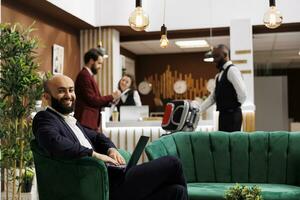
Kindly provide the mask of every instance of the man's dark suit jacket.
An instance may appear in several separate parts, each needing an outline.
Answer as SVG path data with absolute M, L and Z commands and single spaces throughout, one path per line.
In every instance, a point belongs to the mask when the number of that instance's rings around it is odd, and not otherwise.
M 79 141 L 71 129 L 60 115 L 48 108 L 46 111 L 41 111 L 37 113 L 33 120 L 33 132 L 40 147 L 47 153 L 51 156 L 61 158 L 77 158 L 85 156 L 91 156 L 94 148 L 97 153 L 107 154 L 108 149 L 116 146 L 105 135 L 97 133 L 95 131 L 82 127 L 77 121 L 77 125 L 82 131 L 85 136 L 92 145 L 93 149 L 87 148 L 81 145 Z
M 79 121 L 81 125 L 89 128 L 95 130 L 97 130 L 99 126 L 101 118 L 100 112 L 102 107 L 107 106 L 113 99 L 112 95 L 102 96 L 101 95 L 96 82 L 92 76 L 87 69 L 83 68 L 78 75 L 75 82 L 76 103 L 75 104 L 75 118 Z

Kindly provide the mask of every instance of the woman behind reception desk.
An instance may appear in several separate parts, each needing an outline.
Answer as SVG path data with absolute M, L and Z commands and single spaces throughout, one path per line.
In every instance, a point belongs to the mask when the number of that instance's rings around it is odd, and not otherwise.
M 117 103 L 116 101 L 116 106 L 118 109 L 119 112 L 120 110 L 120 106 L 129 105 L 141 106 L 142 105 L 140 97 L 136 88 L 134 77 L 129 74 L 124 74 L 118 84 L 118 88 L 121 92 L 121 96 Z

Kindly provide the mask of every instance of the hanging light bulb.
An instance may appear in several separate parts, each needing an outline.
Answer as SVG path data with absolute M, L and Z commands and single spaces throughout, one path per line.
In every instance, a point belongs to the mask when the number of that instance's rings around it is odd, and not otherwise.
M 169 43 L 169 41 L 167 37 L 167 27 L 165 26 L 165 22 L 166 6 L 166 0 L 164 0 L 164 4 L 163 19 L 163 25 L 161 27 L 161 32 L 160 47 L 163 48 L 167 48 L 167 47 Z
M 168 38 L 167 37 L 167 28 L 164 23 L 162 27 L 161 25 L 161 32 L 160 47 L 162 48 L 166 48 L 168 46 L 169 42 Z
M 100 40 L 97 47 L 98 47 L 98 50 L 104 59 L 109 57 L 108 56 L 108 55 L 105 48 L 103 46 L 102 48 L 102 43 Z
M 264 17 L 263 21 L 266 27 L 271 28 L 269 29 L 274 29 L 280 26 L 283 20 L 283 18 L 281 14 L 277 9 L 275 5 L 275 0 L 269 0 L 269 6 L 270 6 L 268 10 L 264 15 Z
M 213 48 L 211 47 L 209 51 L 204 54 L 204 58 L 203 61 L 206 62 L 213 62 L 214 60 L 212 53 Z
M 212 2 L 211 0 L 210 7 L 210 23 L 211 23 L 209 31 L 210 31 L 209 36 L 210 34 L 209 40 L 210 38 L 210 47 L 209 51 L 204 54 L 204 58 L 203 61 L 206 62 L 213 62 L 214 60 L 212 53 L 213 49 L 212 40 L 212 20 L 213 12 L 212 14 L 213 10 Z
M 136 7 L 134 11 L 130 14 L 129 20 L 129 24 L 132 29 L 136 31 L 142 31 L 146 29 L 148 27 L 149 23 L 149 18 L 147 14 L 143 11 L 142 6 L 142 0 L 136 0 Z

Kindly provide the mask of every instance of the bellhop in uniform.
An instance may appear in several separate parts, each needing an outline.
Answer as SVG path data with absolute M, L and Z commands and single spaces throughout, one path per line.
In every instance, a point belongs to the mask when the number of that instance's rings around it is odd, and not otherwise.
M 216 86 L 214 90 L 210 95 L 200 106 L 200 112 L 204 111 L 216 102 L 217 111 L 219 111 L 219 130 L 228 132 L 239 131 L 241 130 L 242 120 L 242 115 L 241 106 L 246 99 L 246 88 L 241 74 L 237 67 L 233 65 L 229 58 L 230 53 L 229 48 L 222 44 L 213 49 L 213 54 L 214 62 L 219 70 L 220 71 L 216 76 Z

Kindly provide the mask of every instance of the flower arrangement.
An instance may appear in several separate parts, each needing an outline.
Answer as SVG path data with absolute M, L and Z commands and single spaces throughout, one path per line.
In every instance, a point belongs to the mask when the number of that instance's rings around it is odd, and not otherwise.
M 261 194 L 261 189 L 257 186 L 255 185 L 251 187 L 243 186 L 245 185 L 235 184 L 234 186 L 229 188 L 225 193 L 225 199 L 228 200 L 263 200 L 263 198 Z

